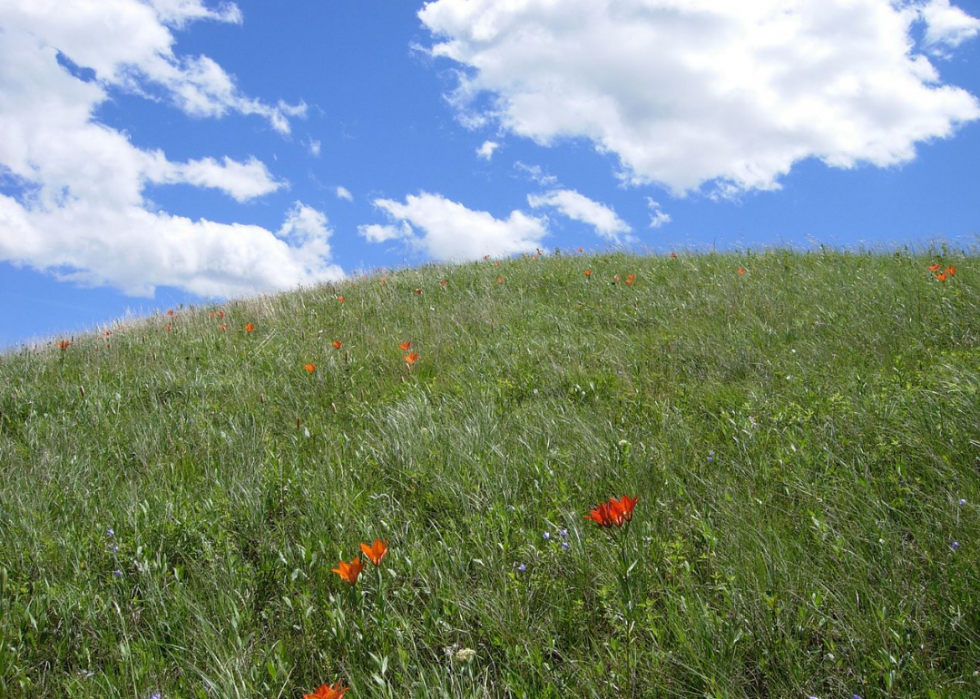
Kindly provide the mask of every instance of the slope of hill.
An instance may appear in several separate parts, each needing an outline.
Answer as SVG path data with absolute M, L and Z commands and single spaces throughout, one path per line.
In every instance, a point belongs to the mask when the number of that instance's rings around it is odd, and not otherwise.
M 974 697 L 980 695 L 980 309 L 975 260 L 968 257 L 773 252 L 648 258 L 620 254 L 519 259 L 409 270 L 306 291 L 173 313 L 0 360 L 0 693 L 7 697 L 300 697 L 324 683 L 351 686 L 347 697 Z M 389 554 L 351 585 L 333 571 L 377 538 L 388 542 Z M 639 497 L 630 523 L 602 527 L 587 517 L 594 506 L 625 495 Z M 941 283 L 932 263 L 959 268 Z

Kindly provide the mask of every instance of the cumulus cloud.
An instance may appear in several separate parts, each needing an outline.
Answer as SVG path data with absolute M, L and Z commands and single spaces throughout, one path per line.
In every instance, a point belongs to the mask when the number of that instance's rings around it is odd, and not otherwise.
M 418 195 L 408 195 L 404 203 L 386 199 L 376 199 L 373 204 L 386 214 L 392 223 L 386 226 L 376 225 L 360 226 L 359 233 L 373 243 L 402 239 L 411 247 L 441 261 L 480 259 L 483 255 L 502 256 L 534 252 L 548 232 L 546 219 L 529 216 L 515 209 L 506 219 L 497 219 L 488 212 L 472 210 L 440 195 L 422 192 Z
M 655 229 L 663 227 L 672 221 L 671 216 L 662 210 L 661 205 L 650 197 L 646 199 L 650 215 L 650 220 L 649 227 Z
M 976 36 L 980 31 L 980 21 L 950 4 L 949 0 L 931 0 L 921 10 L 921 15 L 927 26 L 925 36 L 926 43 L 934 53 L 946 54 L 944 48 L 955 48 L 965 41 Z
M 169 161 L 163 151 L 136 148 L 125 133 L 98 122 L 95 114 L 115 89 L 141 94 L 160 88 L 189 115 L 219 117 L 230 111 L 263 116 L 280 132 L 289 132 L 288 119 L 302 113 L 303 105 L 268 105 L 241 94 L 221 67 L 207 57 L 184 58 L 174 55 L 171 29 L 195 20 L 241 22 L 237 6 L 225 3 L 213 11 L 198 0 L 98 0 L 34 0 L 30 2 L 0 2 L 0 172 L 17 193 L 0 195 L 0 260 L 57 272 L 60 278 L 93 285 L 114 285 L 131 294 L 151 295 L 158 285 L 177 286 L 199 294 L 233 296 L 339 278 L 343 272 L 329 262 L 328 227 L 311 227 L 316 218 L 306 208 L 292 210 L 279 234 L 260 227 L 189 219 L 154 210 L 143 196 L 147 185 L 185 184 L 219 190 L 243 202 L 283 187 L 259 160 L 205 157 L 181 163 Z
M 496 149 L 499 148 L 499 144 L 495 142 L 487 140 L 476 150 L 477 156 L 488 161 L 490 161 Z
M 353 195 L 346 187 L 342 186 L 337 186 L 335 192 L 338 198 L 349 202 L 353 202 Z
M 570 0 L 551 0 L 433 0 L 418 15 L 437 40 L 430 53 L 463 65 L 453 101 L 505 130 L 546 145 L 568 138 L 584 138 L 619 159 L 621 177 L 631 184 L 659 183 L 680 195 L 712 183 L 725 192 L 774 189 L 797 161 L 817 157 L 829 166 L 847 168 L 863 163 L 887 167 L 914 159 L 918 143 L 951 136 L 959 125 L 980 118 L 978 100 L 964 90 L 943 84 L 927 56 L 914 50 L 912 27 L 925 18 L 934 41 L 952 45 L 973 34 L 970 19 L 941 0 L 933 0 L 920 12 L 921 5 L 883 0 Z M 476 95 L 490 95 L 491 107 L 479 110 Z
M 597 233 L 608 240 L 619 242 L 620 236 L 631 233 L 632 228 L 618 216 L 614 210 L 603 204 L 588 198 L 574 190 L 554 190 L 542 195 L 528 195 L 528 204 L 533 208 L 551 207 L 556 209 L 568 218 L 585 223 L 594 227 Z

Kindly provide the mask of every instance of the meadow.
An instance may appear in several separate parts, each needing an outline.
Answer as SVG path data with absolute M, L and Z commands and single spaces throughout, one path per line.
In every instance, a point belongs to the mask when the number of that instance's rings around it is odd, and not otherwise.
M 976 257 L 937 249 L 932 254 L 774 251 L 663 256 L 561 254 L 383 272 L 331 286 L 161 314 L 0 356 L 0 696 L 7 698 L 288 698 L 349 688 L 345 697 L 460 697 L 935 698 L 980 696 L 980 295 Z M 348 565 L 376 540 L 387 543 L 387 555 L 354 577 Z M 598 505 L 638 497 L 629 522 L 614 508 L 604 527 Z

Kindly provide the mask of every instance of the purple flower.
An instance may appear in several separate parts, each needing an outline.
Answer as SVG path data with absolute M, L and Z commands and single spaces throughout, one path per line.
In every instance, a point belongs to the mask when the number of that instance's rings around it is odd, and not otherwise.
M 956 550 L 960 547 L 960 543 L 959 542 L 954 540 L 951 545 L 951 547 L 954 551 Z
M 517 570 L 522 573 L 526 571 L 526 565 L 522 563 L 518 565 Z
M 160 692 L 156 692 L 151 695 L 150 699 L 162 699 L 162 696 Z
M 544 532 L 543 535 L 543 539 L 546 540 L 550 540 L 551 536 L 549 532 Z
M 560 535 L 563 539 L 568 537 L 568 530 L 563 528 L 559 530 Z
M 118 570 L 115 570 L 113 574 L 117 579 L 121 578 L 123 574 L 121 570 L 117 569 Z
M 114 531 L 112 528 L 108 528 L 106 534 L 107 538 L 113 538 L 114 536 Z
M 714 458 L 714 451 L 712 450 L 710 450 L 707 459 L 708 462 L 712 462 Z
M 962 498 L 958 501 L 958 505 L 963 506 L 967 504 L 967 500 Z
M 569 544 L 566 540 L 561 543 L 561 547 L 562 549 L 567 551 L 569 548 Z
M 114 544 L 111 546 L 111 550 L 113 553 L 117 553 L 119 549 L 118 545 Z

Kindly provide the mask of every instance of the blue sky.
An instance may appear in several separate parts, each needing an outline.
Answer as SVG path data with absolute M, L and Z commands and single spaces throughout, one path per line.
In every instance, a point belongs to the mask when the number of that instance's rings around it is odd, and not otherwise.
M 542 0 L 330 1 L 204 0 L 0 0 L 0 348 L 94 328 L 125 315 L 336 280 L 363 270 L 547 250 L 626 247 L 657 252 L 773 246 L 926 246 L 941 240 L 970 248 L 980 232 L 980 20 L 980 0 L 744 0 Z

